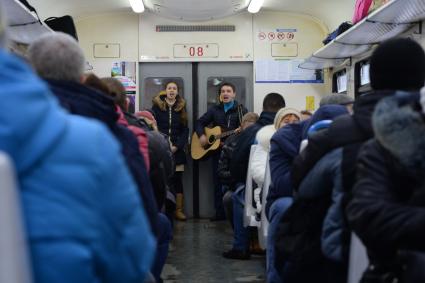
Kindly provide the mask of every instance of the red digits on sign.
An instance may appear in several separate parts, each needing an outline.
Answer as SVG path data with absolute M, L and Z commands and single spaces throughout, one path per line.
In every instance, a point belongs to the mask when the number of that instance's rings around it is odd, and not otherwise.
M 197 50 L 197 54 L 199 57 L 203 56 L 203 48 L 202 47 L 198 47 Z
M 195 54 L 195 48 L 194 47 L 190 47 L 189 50 L 189 54 L 192 58 Z

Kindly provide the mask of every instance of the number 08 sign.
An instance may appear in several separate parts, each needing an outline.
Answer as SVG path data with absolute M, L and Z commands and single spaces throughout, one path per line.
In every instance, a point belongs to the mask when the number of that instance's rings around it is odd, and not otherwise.
M 174 48 L 173 50 L 174 54 L 174 58 L 217 58 L 219 55 L 219 49 L 218 44 L 214 43 L 206 43 L 204 44 L 174 44 Z

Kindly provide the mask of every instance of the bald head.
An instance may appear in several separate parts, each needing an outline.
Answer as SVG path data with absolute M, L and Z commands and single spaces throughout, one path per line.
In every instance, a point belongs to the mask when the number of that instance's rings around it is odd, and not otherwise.
M 83 51 L 74 38 L 66 34 L 59 32 L 53 33 L 46 33 L 32 43 L 28 50 L 28 56 L 37 73 L 43 78 L 48 79 L 62 80 L 80 82 L 84 73 L 85 65 L 85 60 Z

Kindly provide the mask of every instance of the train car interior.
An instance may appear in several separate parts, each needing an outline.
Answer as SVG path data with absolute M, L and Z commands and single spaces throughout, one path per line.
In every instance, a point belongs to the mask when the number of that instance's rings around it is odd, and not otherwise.
M 292 166 L 291 177 L 277 173 L 287 164 L 275 165 L 279 157 L 272 156 L 278 146 L 275 137 L 292 123 L 302 125 L 305 112 L 316 122 L 326 120 L 323 124 L 308 124 L 296 138 L 292 136 L 287 146 L 291 166 L 302 162 L 315 140 L 309 138 L 327 127 L 331 131 L 335 113 L 351 114 L 359 99 L 373 93 L 377 84 L 370 74 L 377 69 L 372 56 L 381 43 L 397 39 L 408 39 L 424 47 L 423 23 L 425 19 L 425 0 L 138 0 L 2 0 L 0 20 L 8 23 L 0 29 L 0 34 L 7 29 L 8 51 L 23 59 L 41 75 L 33 60 L 37 57 L 31 46 L 46 35 L 62 31 L 75 39 L 84 54 L 84 72 L 102 79 L 112 77 L 120 82 L 125 90 L 126 109 L 122 109 L 130 127 L 134 126 L 126 115 L 148 124 L 154 120 L 173 157 L 173 177 L 161 176 L 167 190 L 166 203 L 158 207 L 160 215 L 171 208 L 170 230 L 159 274 L 151 270 L 142 281 L 124 281 L 102 278 L 91 282 L 313 282 L 298 276 L 296 265 L 311 267 L 307 251 L 320 250 L 320 241 L 304 246 L 306 251 L 301 260 L 286 250 L 299 245 L 295 226 L 276 226 L 269 215 L 270 195 L 282 179 L 294 183 L 295 170 Z M 25 204 L 19 204 L 21 188 L 26 188 L 20 171 L 14 173 L 13 156 L 0 158 L 0 283 L 49 282 L 39 272 L 29 242 L 25 241 L 26 221 L 19 211 L 25 211 Z M 319 277 L 316 282 L 424 282 L 420 281 L 368 281 L 365 271 L 372 269 L 365 251 L 370 252 L 368 238 L 356 229 L 362 223 L 344 219 L 356 228 L 347 232 L 352 235 L 347 249 L 341 252 L 345 259 L 330 266 L 322 262 L 310 270 Z M 275 125 L 268 141 L 260 184 L 256 179 L 255 170 L 250 173 L 253 154 L 261 145 L 258 134 L 248 138 L 249 131 L 243 127 L 248 111 L 260 115 L 251 122 L 255 125 Z M 243 137 L 253 145 L 240 160 L 228 160 L 232 181 L 231 185 L 223 183 L 219 172 L 225 150 L 233 137 Z M 137 152 L 145 162 L 143 166 L 155 188 L 150 169 L 163 166 L 158 160 L 152 162 L 151 144 L 146 143 L 146 152 Z M 400 67 L 400 76 L 391 67 L 380 71 L 395 81 L 411 70 Z M 294 200 L 306 185 L 309 171 L 294 186 Z M 270 228 L 275 233 L 287 233 L 285 239 L 294 246 L 287 247 L 275 237 L 270 237 Z M 402 65 L 407 53 L 379 61 Z M 242 151 L 244 139 L 235 140 L 231 153 L 237 154 Z M 234 247 L 245 241 L 248 236 L 248 250 L 241 252 Z M 208 126 L 221 126 L 218 133 L 207 134 Z M 230 189 L 230 214 L 224 200 Z M 409 98 L 400 98 L 398 105 L 410 105 Z M 57 85 L 47 79 L 50 90 L 55 93 Z M 240 225 L 233 220 L 239 212 L 243 214 Z M 224 128 L 216 121 L 223 111 Z M 73 115 L 80 115 L 73 107 L 64 108 Z M 6 148 L 0 143 L 0 154 L 9 155 Z M 293 151 L 288 149 L 295 139 L 300 139 Z M 276 97 L 272 104 L 273 93 L 284 98 L 283 104 Z M 265 123 L 266 113 L 273 113 L 271 120 Z M 355 133 L 349 130 L 338 136 L 348 136 Z M 273 108 L 273 103 L 280 105 L 285 111 Z M 323 107 L 333 114 L 320 114 Z M 313 209 L 310 203 L 303 203 L 305 209 Z M 355 205 L 347 200 L 347 211 Z M 338 96 L 342 102 L 328 102 Z M 279 230 L 293 227 L 293 233 Z M 176 128 L 180 136 L 175 138 L 172 133 Z M 400 241 L 414 238 L 401 235 Z M 0 114 L 0 133 L 4 121 Z M 399 131 L 405 134 L 406 127 L 400 126 Z M 282 262 L 281 271 L 274 267 Z M 242 172 L 234 166 L 245 166 Z M 182 117 L 175 125 L 173 118 Z M 416 76 L 406 76 L 409 82 Z M 58 98 L 62 107 L 66 101 Z M 407 148 L 415 145 L 406 141 Z M 374 129 L 381 124 L 373 122 Z M 330 149 L 335 138 L 328 143 Z M 319 271 L 329 268 L 329 273 Z M 347 165 L 340 161 L 341 168 Z

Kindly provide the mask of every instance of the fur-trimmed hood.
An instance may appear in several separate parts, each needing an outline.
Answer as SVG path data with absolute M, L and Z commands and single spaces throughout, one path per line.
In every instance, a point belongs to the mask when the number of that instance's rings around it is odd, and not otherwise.
M 157 106 L 163 111 L 166 111 L 167 109 L 167 104 L 165 100 L 166 96 L 166 94 L 162 92 L 161 92 L 153 98 L 152 103 Z M 177 95 L 176 98 L 176 102 L 173 107 L 173 109 L 175 112 L 179 112 L 183 110 L 184 109 L 186 104 L 184 99 L 179 95 Z
M 384 148 L 385 148 L 404 166 L 411 170 L 425 170 L 425 126 L 424 117 L 422 113 L 413 109 L 411 103 L 400 107 L 400 97 L 396 93 L 394 96 L 383 98 L 377 105 L 372 118 L 372 123 L 376 138 Z

